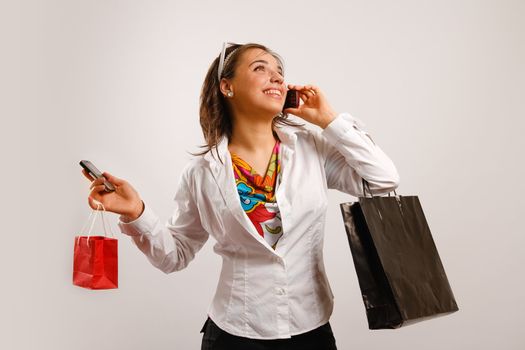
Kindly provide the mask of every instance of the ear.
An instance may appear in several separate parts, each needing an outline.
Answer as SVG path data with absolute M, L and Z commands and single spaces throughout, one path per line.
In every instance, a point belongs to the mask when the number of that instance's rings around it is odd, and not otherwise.
M 226 78 L 222 78 L 220 82 L 220 88 L 221 92 L 223 95 L 224 96 L 226 95 L 228 91 L 233 91 L 232 85 Z

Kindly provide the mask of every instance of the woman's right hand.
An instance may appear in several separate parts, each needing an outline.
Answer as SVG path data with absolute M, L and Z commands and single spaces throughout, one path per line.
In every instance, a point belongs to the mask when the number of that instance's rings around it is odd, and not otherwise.
M 144 208 L 144 205 L 137 191 L 126 181 L 116 177 L 106 172 L 103 173 L 104 178 L 103 178 L 94 179 L 82 168 L 82 172 L 86 178 L 92 182 L 90 187 L 91 191 L 88 197 L 88 203 L 91 208 L 101 210 L 101 208 L 95 201 L 101 202 L 105 210 L 122 215 L 126 221 L 130 221 L 134 220 L 140 216 Z M 105 192 L 104 177 L 109 182 L 115 187 L 115 191 L 111 192 Z

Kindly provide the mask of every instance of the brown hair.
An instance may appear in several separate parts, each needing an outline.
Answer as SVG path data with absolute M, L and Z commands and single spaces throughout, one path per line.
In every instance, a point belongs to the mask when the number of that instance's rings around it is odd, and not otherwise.
M 220 82 L 218 75 L 219 55 L 212 63 L 208 70 L 201 90 L 199 111 L 200 117 L 200 123 L 206 144 L 198 147 L 207 149 L 199 153 L 189 153 L 195 156 L 199 156 L 211 151 L 214 146 L 217 154 L 220 157 L 218 153 L 218 144 L 225 135 L 230 139 L 232 135 L 232 118 L 225 99 L 220 90 Z M 280 56 L 268 48 L 262 45 L 254 43 L 249 43 L 242 45 L 234 45 L 227 48 L 225 54 L 228 59 L 223 68 L 222 77 L 229 79 L 233 78 L 241 55 L 248 50 L 254 48 L 258 48 L 263 50 L 275 57 L 282 67 L 284 62 Z M 277 124 L 284 124 L 292 126 L 304 126 L 304 124 L 298 124 L 288 119 L 288 113 L 281 113 L 272 120 L 272 129 Z

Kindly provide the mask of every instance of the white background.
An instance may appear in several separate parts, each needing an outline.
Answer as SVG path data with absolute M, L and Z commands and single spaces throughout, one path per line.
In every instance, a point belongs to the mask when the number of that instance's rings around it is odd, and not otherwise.
M 226 1 L 63 1 L 3 1 L 0 6 L 0 87 L 2 203 L 0 349 L 200 349 L 200 331 L 218 280 L 221 260 L 212 250 L 212 237 L 185 271 L 167 275 L 154 268 L 128 238 L 118 231 L 116 214 L 107 215 L 119 242 L 119 289 L 96 292 L 71 285 L 73 241 L 91 212 L 87 202 L 89 183 L 82 175 L 79 160 L 89 159 L 102 170 L 128 180 L 164 222 L 172 213 L 174 191 L 184 165 L 204 141 L 198 120 L 198 98 L 205 73 L 225 41 L 263 43 L 285 57 L 287 82 L 319 85 L 336 110 L 349 112 L 363 121 L 377 144 L 392 158 L 402 178 L 397 194 L 419 196 L 460 310 L 451 315 L 395 330 L 368 331 L 363 304 L 338 204 L 356 199 L 337 190 L 330 193 L 325 244 L 325 263 L 336 301 L 331 322 L 339 349 L 524 349 L 524 189 L 525 1 Z M 95 233 L 102 234 L 102 225 L 98 216 Z

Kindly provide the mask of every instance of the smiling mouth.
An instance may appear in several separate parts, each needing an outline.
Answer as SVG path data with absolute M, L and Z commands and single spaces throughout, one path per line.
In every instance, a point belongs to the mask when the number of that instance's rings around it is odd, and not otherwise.
M 276 89 L 270 89 L 263 91 L 263 93 L 272 97 L 277 98 L 281 98 L 282 94 L 281 91 L 280 91 Z

